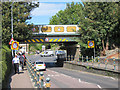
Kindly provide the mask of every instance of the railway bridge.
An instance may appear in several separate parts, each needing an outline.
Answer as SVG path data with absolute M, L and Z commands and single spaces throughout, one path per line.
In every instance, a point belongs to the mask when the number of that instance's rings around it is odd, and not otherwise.
M 33 37 L 30 39 L 28 39 L 24 41 L 23 41 L 19 43 L 23 43 L 29 46 L 29 43 L 63 43 L 65 45 L 67 52 L 67 57 L 70 57 L 66 59 L 68 59 L 68 60 L 72 58 L 73 59 L 78 59 L 79 55 L 80 46 L 76 44 L 78 43 L 77 40 L 80 36 L 80 34 L 78 34 L 78 31 L 81 29 L 76 25 L 35 25 L 33 29 L 32 28 L 33 32 Z

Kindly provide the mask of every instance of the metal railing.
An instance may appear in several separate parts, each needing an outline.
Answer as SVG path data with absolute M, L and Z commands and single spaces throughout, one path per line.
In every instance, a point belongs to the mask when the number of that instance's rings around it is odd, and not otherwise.
M 37 89 L 42 88 L 40 89 L 47 88 L 45 89 L 49 90 L 51 85 L 50 82 L 50 78 L 47 77 L 46 80 L 45 80 L 43 72 L 41 72 L 37 71 L 35 67 L 34 68 L 34 64 L 31 64 L 31 60 L 27 59 L 26 58 L 26 63 L 27 69 L 31 78 L 32 78 L 32 80 L 34 83 L 34 87 L 39 88 Z
M 94 67 L 107 69 L 116 70 L 117 64 L 116 62 L 118 61 L 114 58 L 113 58 L 110 60 L 107 59 L 107 57 L 101 59 L 99 56 L 97 58 L 96 56 L 94 60 L 93 56 L 89 57 L 87 56 L 85 57 L 81 56 L 81 58 L 80 56 L 78 60 L 70 61 L 72 63 L 80 64 L 88 66 L 88 65 Z M 112 64 L 109 64 L 110 63 Z

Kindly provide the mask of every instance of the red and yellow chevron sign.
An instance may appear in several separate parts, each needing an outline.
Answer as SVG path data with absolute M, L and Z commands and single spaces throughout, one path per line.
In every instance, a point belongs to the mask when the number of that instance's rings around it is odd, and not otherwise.
M 88 41 L 88 48 L 94 48 L 94 41 Z

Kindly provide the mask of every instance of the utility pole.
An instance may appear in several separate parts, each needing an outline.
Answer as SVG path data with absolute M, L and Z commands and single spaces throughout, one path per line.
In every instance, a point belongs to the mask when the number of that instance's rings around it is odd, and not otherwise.
M 13 38 L 13 3 L 15 2 L 11 1 L 12 2 L 11 7 L 11 38 Z M 14 57 L 14 54 L 12 49 L 12 57 Z

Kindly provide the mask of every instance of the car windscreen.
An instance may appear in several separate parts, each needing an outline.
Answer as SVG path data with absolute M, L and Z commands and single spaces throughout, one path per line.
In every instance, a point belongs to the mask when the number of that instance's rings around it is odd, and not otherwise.
M 43 62 L 36 62 L 36 64 L 43 64 Z

